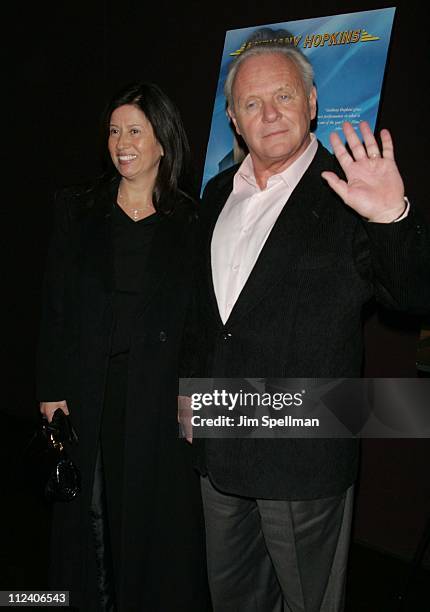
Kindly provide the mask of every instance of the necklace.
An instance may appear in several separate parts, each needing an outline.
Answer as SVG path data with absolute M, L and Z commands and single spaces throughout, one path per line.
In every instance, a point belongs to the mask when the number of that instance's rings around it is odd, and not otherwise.
M 118 187 L 118 199 L 120 202 L 123 209 L 129 212 L 133 220 L 137 222 L 144 212 L 153 209 L 152 203 L 150 204 L 146 204 L 140 208 L 129 208 L 127 201 L 121 193 L 120 187 Z

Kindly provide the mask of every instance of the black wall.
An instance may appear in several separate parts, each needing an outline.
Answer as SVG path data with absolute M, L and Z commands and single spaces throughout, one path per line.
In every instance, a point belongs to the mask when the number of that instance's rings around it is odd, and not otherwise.
M 29 419 L 37 414 L 34 393 L 34 352 L 37 334 L 41 277 L 51 223 L 51 198 L 56 187 L 88 180 L 99 171 L 98 122 L 104 103 L 114 90 L 135 77 L 156 81 L 176 101 L 182 113 L 191 142 L 197 175 L 202 173 L 221 53 L 226 29 L 392 6 L 392 2 L 301 0 L 293 3 L 265 0 L 258 3 L 220 0 L 210 3 L 191 0 L 187 2 L 90 0 L 58 3 L 50 12 L 43 3 L 29 7 L 19 5 L 15 17 L 2 25 L 14 33 L 14 41 L 7 52 L 7 63 L 12 69 L 12 99 L 3 93 L 7 106 L 5 122 L 13 132 L 5 146 L 9 167 L 3 204 L 4 257 L 6 285 L 3 347 L 7 366 L 7 392 L 1 411 Z M 400 1 L 397 9 L 378 123 L 378 127 L 389 127 L 394 137 L 397 161 L 406 180 L 406 191 L 411 201 L 421 204 L 430 213 L 427 160 L 427 118 L 429 86 L 428 38 L 422 4 Z M 357 517 L 359 537 L 407 555 L 412 551 L 416 534 L 406 539 L 399 551 L 382 516 L 389 506 L 394 513 L 392 523 L 401 522 L 398 494 L 407 481 L 416 494 L 415 532 L 429 508 L 428 466 L 430 462 L 429 442 L 420 440 L 411 442 L 377 441 L 365 445 L 363 481 L 365 489 Z M 414 376 L 418 321 L 373 314 L 366 326 L 366 373 L 370 376 Z M 391 495 L 397 506 L 380 503 L 381 490 L 386 501 Z M 407 478 L 400 469 L 406 456 L 409 467 Z M 370 508 L 378 508 L 377 522 Z M 399 478 L 388 478 L 388 473 L 400 474 Z

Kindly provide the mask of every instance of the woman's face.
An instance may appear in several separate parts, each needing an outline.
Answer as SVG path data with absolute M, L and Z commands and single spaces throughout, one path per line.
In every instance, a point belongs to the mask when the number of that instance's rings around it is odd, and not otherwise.
M 113 163 L 122 177 L 129 179 L 143 179 L 155 182 L 161 157 L 164 151 L 156 138 L 151 124 L 142 111 L 134 105 L 126 104 L 115 109 L 111 115 L 109 127 L 108 149 Z

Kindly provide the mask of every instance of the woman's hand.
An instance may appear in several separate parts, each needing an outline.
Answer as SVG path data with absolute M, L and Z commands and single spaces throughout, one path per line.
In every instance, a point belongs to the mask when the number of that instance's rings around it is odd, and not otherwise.
M 69 411 L 68 409 L 66 399 L 61 401 L 53 402 L 40 402 L 40 411 L 43 416 L 51 423 L 54 412 L 59 408 L 67 415 L 69 415 Z
M 192 426 L 191 419 L 193 412 L 191 405 L 191 398 L 187 396 L 178 396 L 178 422 L 181 428 L 182 436 L 192 445 Z

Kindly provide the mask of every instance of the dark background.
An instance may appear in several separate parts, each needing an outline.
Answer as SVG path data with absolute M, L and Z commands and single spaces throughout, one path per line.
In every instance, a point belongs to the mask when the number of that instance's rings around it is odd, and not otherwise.
M 12 132 L 3 143 L 9 168 L 4 187 L 2 214 L 6 290 L 4 296 L 3 370 L 6 375 L 6 392 L 0 412 L 2 463 L 16 483 L 5 494 L 3 527 L 11 538 L 36 533 L 32 548 L 40 547 L 41 564 L 45 563 L 44 532 L 34 528 L 39 520 L 44 525 L 46 510 L 26 495 L 21 459 L 22 449 L 36 421 L 37 411 L 34 388 L 34 359 L 40 303 L 40 287 L 51 224 L 51 197 L 57 187 L 89 180 L 100 172 L 98 119 L 107 100 L 115 90 L 132 79 L 155 80 L 178 104 L 191 142 L 197 178 L 202 174 L 221 54 L 227 29 L 393 6 L 391 2 L 301 0 L 294 3 L 265 0 L 259 3 L 221 0 L 209 4 L 194 0 L 186 2 L 89 0 L 57 3 L 50 11 L 45 4 L 18 7 L 12 20 L 4 20 L 3 28 L 12 32 L 14 41 L 7 51 L 12 97 L 3 94 L 5 125 Z M 354 526 L 354 540 L 407 560 L 411 559 L 430 512 L 430 445 L 428 440 L 374 440 L 363 443 L 362 471 Z M 389 127 L 394 138 L 397 162 L 405 179 L 407 196 L 430 216 L 427 139 L 429 40 L 421 3 L 398 2 L 377 128 Z M 366 376 L 415 377 L 416 344 L 420 320 L 378 312 L 371 313 L 366 325 Z M 21 571 L 18 554 L 12 573 Z M 5 559 L 10 561 L 6 547 L 2 548 Z

